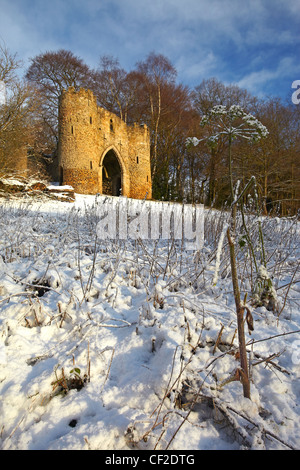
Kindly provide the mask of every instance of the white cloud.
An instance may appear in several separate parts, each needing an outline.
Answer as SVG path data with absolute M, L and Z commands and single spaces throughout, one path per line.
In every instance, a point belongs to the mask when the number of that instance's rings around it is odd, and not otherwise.
M 214 55 L 213 51 L 208 51 L 205 55 L 202 50 L 202 54 L 191 56 L 182 55 L 175 64 L 177 70 L 180 75 L 183 79 L 189 83 L 199 84 L 205 78 L 215 75 L 219 71 L 220 67 L 220 62 L 216 56 Z
M 19 57 L 25 60 L 38 54 L 43 51 L 58 47 L 59 43 L 58 31 L 60 27 L 68 26 L 62 24 L 63 20 L 63 16 L 57 14 L 56 2 L 40 2 L 36 10 L 34 7 L 34 2 L 20 2 L 16 0 L 7 1 L 3 0 L 0 12 L 0 30 L 1 39 L 6 45 L 12 53 L 17 53 Z M 64 11 L 61 7 L 59 11 Z
M 286 57 L 278 62 L 277 67 L 273 68 L 263 68 L 259 70 L 253 72 L 245 76 L 237 82 L 237 85 L 242 88 L 244 88 L 253 93 L 257 95 L 262 95 L 262 89 L 270 83 L 275 82 L 279 79 L 290 79 L 291 83 L 296 75 L 298 69 L 299 71 L 298 65 L 292 57 Z
M 230 80 L 234 77 L 244 75 L 239 82 L 254 89 L 278 75 L 277 68 L 268 63 L 269 58 L 278 53 L 278 60 L 283 60 L 280 49 L 282 45 L 296 49 L 295 38 L 298 38 L 297 21 L 300 17 L 300 9 L 295 8 L 295 2 L 284 2 L 280 0 L 191 0 L 84 0 L 53 0 L 49 2 L 41 0 L 1 0 L 0 15 L 0 39 L 4 40 L 10 50 L 26 60 L 47 50 L 68 49 L 83 59 L 91 66 L 96 66 L 101 55 L 109 54 L 119 58 L 121 65 L 128 70 L 134 67 L 137 61 L 144 60 L 151 50 L 166 55 L 177 68 L 179 80 L 196 83 L 210 76 L 215 76 L 221 80 Z

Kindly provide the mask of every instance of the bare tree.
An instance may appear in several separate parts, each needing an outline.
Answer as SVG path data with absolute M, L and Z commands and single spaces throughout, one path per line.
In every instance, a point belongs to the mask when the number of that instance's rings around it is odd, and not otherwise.
M 16 80 L 17 76 L 16 73 L 22 65 L 22 61 L 17 59 L 17 54 L 12 54 L 4 43 L 2 45 L 0 42 L 0 80 L 7 84 L 8 84 Z
M 152 172 L 152 178 L 155 178 L 157 169 L 158 159 L 158 149 L 159 127 L 163 111 L 164 111 L 162 97 L 162 87 L 167 83 L 174 83 L 177 74 L 176 70 L 166 57 L 160 54 L 156 54 L 152 52 L 147 56 L 146 60 L 137 64 L 137 71 L 141 74 L 146 93 L 148 104 L 150 108 L 151 126 L 153 137 Z
M 50 136 L 54 137 L 54 142 L 57 143 L 58 107 L 58 100 L 62 90 L 71 87 L 78 89 L 81 87 L 89 88 L 92 83 L 93 73 L 83 60 L 67 50 L 62 49 L 55 52 L 49 51 L 41 54 L 31 59 L 31 64 L 27 71 L 26 76 L 27 80 L 36 86 L 44 100 L 41 110 L 41 115 L 49 130 Z
M 26 172 L 27 168 L 27 155 L 28 147 L 33 144 L 36 125 L 37 123 L 33 116 L 37 108 L 37 98 L 29 84 L 19 79 L 17 73 L 21 65 L 16 55 L 11 53 L 6 46 L 0 45 L 0 76 L 6 88 L 6 97 L 5 101 L 0 107 L 0 173 L 5 175 L 9 173 Z
M 94 74 L 94 82 L 92 88 L 101 106 L 118 115 L 124 122 L 128 122 L 130 119 L 130 112 L 136 102 L 137 96 L 137 90 L 140 86 L 140 80 L 135 72 L 131 72 L 127 73 L 120 65 L 118 59 L 110 56 L 102 56 L 100 59 L 100 66 Z

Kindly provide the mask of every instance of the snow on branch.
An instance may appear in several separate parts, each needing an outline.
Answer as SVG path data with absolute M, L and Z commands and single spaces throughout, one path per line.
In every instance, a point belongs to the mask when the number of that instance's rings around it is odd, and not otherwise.
M 268 130 L 256 117 L 251 114 L 247 113 L 238 105 L 233 105 L 228 108 L 222 105 L 216 105 L 207 114 L 202 117 L 200 125 L 203 127 L 210 123 L 213 127 L 213 134 L 206 139 L 209 146 L 216 144 L 220 137 L 225 135 L 231 138 L 231 139 L 242 138 L 249 140 L 257 141 L 268 135 Z M 199 144 L 200 140 L 194 136 L 187 139 L 187 144 L 196 146 Z

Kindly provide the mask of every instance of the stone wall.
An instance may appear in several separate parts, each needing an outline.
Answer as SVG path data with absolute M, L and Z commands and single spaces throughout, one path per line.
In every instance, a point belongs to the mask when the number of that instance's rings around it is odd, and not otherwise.
M 104 109 L 97 106 L 96 98 L 91 91 L 82 89 L 76 92 L 74 88 L 70 88 L 62 93 L 59 105 L 59 143 L 58 156 L 60 179 L 61 184 L 72 185 L 77 193 L 93 194 L 106 192 L 102 182 L 104 174 L 107 184 L 108 171 L 105 165 L 108 160 L 105 156 L 110 155 L 110 165 L 114 155 L 116 166 L 116 171 L 120 170 L 121 188 L 121 194 L 125 196 L 138 199 L 147 197 L 149 200 L 152 196 L 151 185 L 150 153 L 150 136 L 147 126 L 129 126 L 117 116 Z

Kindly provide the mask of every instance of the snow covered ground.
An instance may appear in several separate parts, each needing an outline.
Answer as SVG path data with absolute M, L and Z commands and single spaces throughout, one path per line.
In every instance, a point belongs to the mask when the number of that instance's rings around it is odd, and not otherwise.
M 300 329 L 299 224 L 293 219 L 263 219 L 268 266 L 279 301 L 276 314 L 263 307 L 253 308 L 254 330 L 250 336 L 246 329 L 251 377 L 251 400 L 244 398 L 241 382 L 230 380 L 239 366 L 235 309 L 225 236 L 222 252 L 217 248 L 227 216 L 216 211 L 205 211 L 205 245 L 201 252 L 185 252 L 178 243 L 137 241 L 113 242 L 96 240 L 97 209 L 95 197 L 76 195 L 76 203 L 24 200 L 0 201 L 0 449 L 31 450 L 93 449 L 114 450 L 283 449 L 300 449 Z M 238 264 L 242 293 L 248 292 L 248 301 L 255 274 L 244 243 L 240 243 Z

